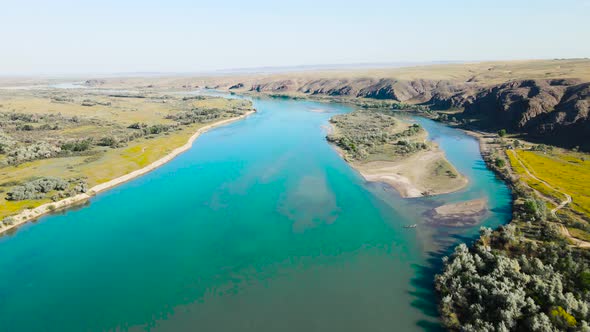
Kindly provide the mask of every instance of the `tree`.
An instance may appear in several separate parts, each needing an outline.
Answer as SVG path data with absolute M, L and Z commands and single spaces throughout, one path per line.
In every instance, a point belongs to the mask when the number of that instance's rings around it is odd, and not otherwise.
M 519 140 L 515 140 L 513 143 L 515 148 L 518 148 L 522 145 L 520 141 Z
M 500 137 L 502 137 L 506 136 L 507 133 L 506 129 L 502 129 L 497 132 Z
M 88 139 L 67 142 L 61 145 L 61 150 L 68 151 L 76 152 L 80 152 L 85 151 L 91 148 L 92 138 L 88 138 Z
M 558 325 L 564 328 L 569 328 L 574 327 L 578 324 L 575 318 L 560 306 L 558 306 L 558 307 L 552 310 L 551 313 L 551 318 L 555 320 L 557 324 Z
M 504 159 L 498 158 L 496 158 L 494 162 L 495 166 L 499 168 L 503 168 L 505 167 L 505 163 Z
M 111 136 L 109 136 L 101 138 L 97 144 L 97 145 L 102 146 L 107 146 L 114 147 L 118 144 L 117 139 Z

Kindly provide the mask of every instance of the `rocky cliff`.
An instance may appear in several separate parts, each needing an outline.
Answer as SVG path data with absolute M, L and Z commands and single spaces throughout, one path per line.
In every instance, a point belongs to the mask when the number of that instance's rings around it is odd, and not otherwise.
M 450 80 L 397 80 L 389 78 L 375 78 L 277 79 L 267 78 L 259 81 L 233 83 L 232 87 L 252 91 L 272 93 L 284 93 L 378 99 L 425 105 L 437 110 L 458 109 L 463 111 L 455 117 L 468 120 L 483 129 L 492 130 L 504 128 L 511 132 L 526 135 L 527 138 L 571 148 L 577 146 L 585 150 L 590 150 L 590 83 L 574 79 L 553 79 L 515 80 L 486 87 L 482 82 Z
M 506 83 L 482 89 L 475 96 L 466 99 L 462 105 L 464 110 L 460 117 L 468 119 L 476 119 L 480 127 L 488 129 L 506 128 L 508 131 L 527 134 L 529 138 L 568 147 L 579 146 L 586 150 L 590 150 L 590 120 L 588 116 L 590 101 L 590 83 L 585 83 L 575 80 L 524 80 Z

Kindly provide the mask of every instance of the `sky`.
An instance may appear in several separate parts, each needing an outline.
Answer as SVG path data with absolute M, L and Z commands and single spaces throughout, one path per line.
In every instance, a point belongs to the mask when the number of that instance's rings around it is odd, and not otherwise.
M 341 0 L 248 0 L 205 1 L 173 0 L 162 1 L 142 0 L 75 0 L 0 0 L 0 75 L 159 72 L 199 72 L 223 69 L 326 64 L 533 59 L 590 57 L 590 0 L 445 0 L 359 0 L 355 1 Z

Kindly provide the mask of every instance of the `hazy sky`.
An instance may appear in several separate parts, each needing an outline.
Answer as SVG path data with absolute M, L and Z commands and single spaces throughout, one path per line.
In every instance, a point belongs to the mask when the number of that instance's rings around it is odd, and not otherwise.
M 42 0 L 1 0 L 0 23 L 0 74 L 21 74 L 94 73 L 162 71 L 182 72 L 245 67 L 379 62 L 584 57 L 590 56 L 590 0 L 445 0 L 356 0 L 301 0 L 199 1 L 177 0 L 158 1 L 144 0 L 98 0 L 94 1 Z

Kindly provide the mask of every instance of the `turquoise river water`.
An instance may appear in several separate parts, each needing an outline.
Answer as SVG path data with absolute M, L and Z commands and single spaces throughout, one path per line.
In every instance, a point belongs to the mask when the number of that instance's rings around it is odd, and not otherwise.
M 428 198 L 404 199 L 384 185 L 366 183 L 325 141 L 325 126 L 332 115 L 353 110 L 345 105 L 278 99 L 253 99 L 258 113 L 238 122 L 211 131 L 200 137 L 189 151 L 151 173 L 92 198 L 87 206 L 47 216 L 0 238 L 0 331 L 83 331 L 124 330 L 183 331 L 342 331 L 418 331 L 439 329 L 431 280 L 440 267 L 440 257 L 460 241 L 472 241 L 480 228 L 437 229 L 422 224 L 422 212 L 440 204 L 485 196 L 491 210 L 482 224 L 496 228 L 510 217 L 510 191 L 484 166 L 476 140 L 456 130 L 425 119 L 409 118 L 422 124 L 445 151 L 449 160 L 471 180 L 467 189 L 457 193 Z M 404 229 L 404 225 L 418 223 L 416 229 Z

